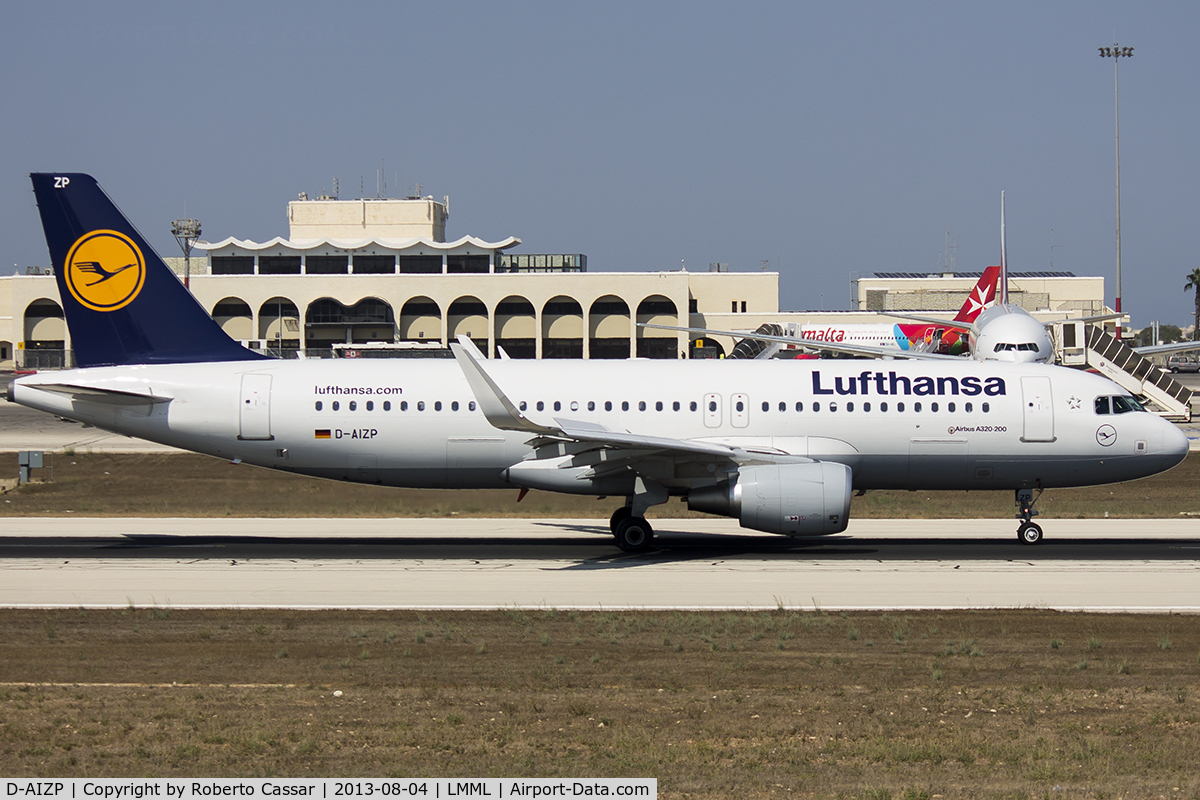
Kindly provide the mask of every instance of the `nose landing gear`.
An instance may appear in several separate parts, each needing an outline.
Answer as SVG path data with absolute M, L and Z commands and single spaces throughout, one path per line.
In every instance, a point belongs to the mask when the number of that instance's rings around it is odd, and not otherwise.
M 1018 508 L 1017 518 L 1022 520 L 1017 532 L 1018 539 L 1022 544 L 1033 545 L 1040 543 L 1043 537 L 1043 532 L 1040 526 L 1031 521 L 1039 512 L 1032 508 L 1043 492 L 1039 487 L 1036 499 L 1032 489 L 1027 488 L 1015 490 L 1015 501 Z

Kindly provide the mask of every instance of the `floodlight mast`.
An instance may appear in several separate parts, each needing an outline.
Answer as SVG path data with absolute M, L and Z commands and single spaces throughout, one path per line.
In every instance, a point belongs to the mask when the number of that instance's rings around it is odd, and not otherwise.
M 172 222 L 171 231 L 184 254 L 185 266 L 184 286 L 190 288 L 190 253 L 194 245 L 201 235 L 201 223 L 194 219 L 177 219 Z
M 1118 46 L 1115 42 L 1111 47 L 1098 47 L 1100 57 L 1114 57 L 1114 103 L 1115 125 L 1116 181 L 1116 261 L 1115 312 L 1122 312 L 1121 299 L 1122 290 L 1121 279 L 1121 247 L 1120 224 L 1120 171 L 1119 148 L 1119 58 L 1124 57 L 1132 57 L 1134 48 Z M 1121 319 L 1117 317 L 1115 330 L 1117 340 L 1121 339 Z

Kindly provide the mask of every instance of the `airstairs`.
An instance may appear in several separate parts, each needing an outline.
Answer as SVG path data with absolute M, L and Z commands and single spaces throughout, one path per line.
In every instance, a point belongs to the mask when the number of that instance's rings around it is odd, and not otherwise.
M 1171 375 L 1111 336 L 1098 326 L 1086 326 L 1086 366 L 1094 369 L 1145 401 L 1149 410 L 1171 421 L 1186 422 L 1191 420 L 1191 390 L 1171 377 Z M 1075 337 L 1065 330 L 1059 341 L 1070 340 L 1073 345 Z

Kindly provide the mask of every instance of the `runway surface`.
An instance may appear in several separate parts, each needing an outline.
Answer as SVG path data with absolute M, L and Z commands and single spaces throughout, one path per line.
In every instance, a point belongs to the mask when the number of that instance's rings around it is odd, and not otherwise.
M 32 519 L 0 519 L 0 607 L 123 607 L 127 605 L 177 607 L 399 608 L 759 609 L 820 607 L 828 610 L 1013 607 L 1190 613 L 1200 611 L 1200 520 L 1045 520 L 1047 540 L 1029 548 L 1015 541 L 1015 522 L 1004 520 L 862 520 L 852 522 L 847 535 L 804 541 L 744 532 L 733 522 L 721 520 L 657 520 L 658 549 L 633 556 L 613 547 L 605 522 L 594 520 L 467 520 Z

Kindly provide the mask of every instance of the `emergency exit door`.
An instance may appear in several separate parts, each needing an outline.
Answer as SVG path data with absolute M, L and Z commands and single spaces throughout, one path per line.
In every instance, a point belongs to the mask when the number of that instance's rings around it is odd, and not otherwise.
M 1022 442 L 1051 442 L 1055 440 L 1051 387 L 1050 378 L 1043 376 L 1026 376 L 1021 379 L 1023 406 L 1023 429 Z
M 273 440 L 270 422 L 270 410 L 271 376 L 266 374 L 244 374 L 241 383 L 239 440 Z

